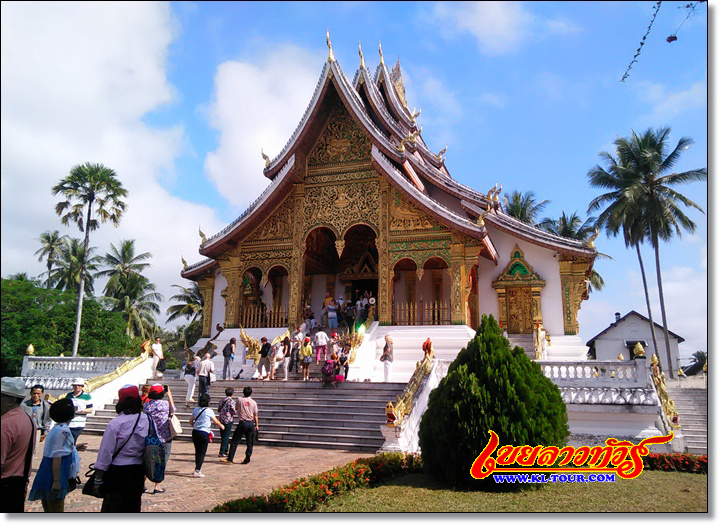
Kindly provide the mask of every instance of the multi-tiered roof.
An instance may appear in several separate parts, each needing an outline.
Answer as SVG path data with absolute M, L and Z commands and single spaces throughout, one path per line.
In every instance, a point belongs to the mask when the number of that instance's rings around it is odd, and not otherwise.
M 483 254 L 497 263 L 497 253 L 488 234 L 487 225 L 530 243 L 555 250 L 563 254 L 594 258 L 597 252 L 584 243 L 552 234 L 522 222 L 504 213 L 498 201 L 499 189 L 483 194 L 454 180 L 446 167 L 444 154 L 447 147 L 438 153 L 433 152 L 424 142 L 421 129 L 416 120 L 419 112 L 410 111 L 406 102 L 399 62 L 391 71 L 387 69 L 380 46 L 380 62 L 373 75 L 367 67 L 360 47 L 360 66 L 350 82 L 334 57 L 328 37 L 329 54 L 309 104 L 299 124 L 283 148 L 274 159 L 267 158 L 263 173 L 271 182 L 258 198 L 238 218 L 217 234 L 202 242 L 199 252 L 208 258 L 184 269 L 181 276 L 193 278 L 218 265 L 214 259 L 254 230 L 289 192 L 293 184 L 301 182 L 305 173 L 307 157 L 338 98 L 353 120 L 365 134 L 371 144 L 372 167 L 423 211 L 450 228 L 482 241 L 484 247 Z

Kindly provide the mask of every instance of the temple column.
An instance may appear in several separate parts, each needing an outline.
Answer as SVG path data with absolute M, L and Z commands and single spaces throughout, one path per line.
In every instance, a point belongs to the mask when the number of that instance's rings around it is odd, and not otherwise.
M 380 204 L 379 223 L 380 231 L 376 241 L 378 252 L 378 283 L 379 319 L 380 325 L 392 325 L 392 304 L 393 270 L 391 267 L 389 259 L 389 246 L 388 242 L 389 234 L 389 219 L 390 189 L 389 184 L 382 176 L 380 179 Z
M 239 324 L 239 312 L 242 276 L 240 270 L 237 266 L 226 264 L 222 264 L 226 261 L 221 261 L 222 272 L 227 281 L 227 286 L 224 324 L 225 328 L 236 328 Z
M 451 281 L 451 320 L 452 324 L 466 324 L 467 300 L 467 285 L 468 269 L 465 258 L 465 245 L 458 241 L 457 234 L 453 233 L 450 247 L 451 263 L 450 271 Z
M 300 304 L 303 284 L 305 244 L 304 239 L 304 203 L 305 193 L 303 184 L 296 184 L 293 205 L 293 216 L 292 252 L 289 277 L 288 275 L 289 287 L 288 321 L 290 324 L 299 323 L 301 315 L 302 309 Z
M 585 259 L 561 255 L 559 263 L 562 295 L 564 329 L 565 335 L 577 335 L 579 332 L 579 325 L 577 321 L 577 315 L 582 299 L 586 297 L 587 291 L 586 282 L 586 273 L 589 267 L 589 262 Z
M 211 337 L 213 304 L 215 277 L 211 276 L 198 281 L 198 284 L 203 301 L 203 310 L 202 337 Z

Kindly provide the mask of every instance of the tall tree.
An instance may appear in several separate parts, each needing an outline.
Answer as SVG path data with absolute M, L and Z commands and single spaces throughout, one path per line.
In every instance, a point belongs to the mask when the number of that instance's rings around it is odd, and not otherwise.
M 70 238 L 61 248 L 54 260 L 55 266 L 46 281 L 46 287 L 76 292 L 80 290 L 81 280 L 83 284 L 83 289 L 88 298 L 94 295 L 94 273 L 98 268 L 99 257 L 92 254 L 96 247 L 89 247 L 87 253 L 81 240 L 77 238 Z M 86 271 L 83 280 L 83 261 Z
M 126 334 L 132 338 L 138 336 L 145 338 L 156 331 L 155 324 L 155 314 L 160 313 L 158 302 L 163 300 L 163 296 L 155 291 L 156 287 L 140 274 L 131 273 L 126 276 L 119 275 L 113 294 L 107 301 L 111 304 L 114 311 L 121 311 L 126 322 Z
M 119 249 L 112 243 L 110 252 L 99 258 L 101 265 L 108 268 L 97 273 L 95 277 L 109 277 L 104 290 L 105 295 L 112 296 L 114 291 L 119 284 L 119 280 L 122 276 L 126 278 L 132 273 L 141 274 L 144 269 L 151 267 L 149 263 L 141 262 L 152 258 L 152 255 L 148 252 L 135 255 L 135 240 L 122 240 Z
M 38 261 L 42 262 L 43 258 L 47 258 L 47 275 L 49 276 L 52 272 L 52 268 L 55 262 L 55 259 L 67 241 L 67 235 L 60 235 L 58 230 L 52 231 L 48 230 L 41 234 L 39 240 L 41 244 L 41 248 L 36 251 L 34 255 L 39 255 Z
M 559 219 L 544 218 L 538 226 L 542 229 L 551 233 L 583 242 L 587 242 L 596 229 L 596 217 L 589 217 L 583 222 L 576 212 L 571 215 L 567 215 L 563 210 Z M 604 280 L 594 268 L 588 276 L 589 292 L 594 290 L 599 291 L 604 287 Z M 598 258 L 611 258 L 608 254 L 598 253 Z
M 528 191 L 523 193 L 515 190 L 508 194 L 503 194 L 503 210 L 509 215 L 521 221 L 532 225 L 536 225 L 536 220 L 539 215 L 550 202 L 549 200 L 545 200 L 537 202 L 534 192 Z
M 180 303 L 169 307 L 165 313 L 169 315 L 166 324 L 182 317 L 186 318 L 192 323 L 196 321 L 202 320 L 204 302 L 200 290 L 199 285 L 195 282 L 188 288 L 174 284 L 172 286 L 181 290 L 179 293 L 171 297 L 171 299 Z
M 641 261 L 639 246 L 644 240 L 650 243 L 655 252 L 656 272 L 668 365 L 668 375 L 672 378 L 676 374 L 673 368 L 662 281 L 659 247 L 661 241 L 670 241 L 674 234 L 681 236 L 683 230 L 694 232 L 697 226 L 683 211 L 680 205 L 704 212 L 697 204 L 675 190 L 671 186 L 707 180 L 707 169 L 703 168 L 677 173 L 669 173 L 677 163 L 681 155 L 693 142 L 690 138 L 682 137 L 668 155 L 670 128 L 661 128 L 656 130 L 650 129 L 638 136 L 633 130 L 631 138 L 619 138 L 615 141 L 616 157 L 604 151 L 599 155 L 606 160 L 607 170 L 597 165 L 588 174 L 591 185 L 612 190 L 592 200 L 587 213 L 607 206 L 598 217 L 598 224 L 604 225 L 609 234 L 616 235 L 622 230 L 627 246 L 635 246 Z M 650 313 L 650 302 L 646 286 L 646 299 Z M 653 329 L 655 349 L 659 351 Z M 644 269 L 641 262 L 641 269 L 644 279 Z
M 113 170 L 101 164 L 87 163 L 73 167 L 68 175 L 52 188 L 52 195 L 60 194 L 67 199 L 56 204 L 56 213 L 61 216 L 62 224 L 76 223 L 81 232 L 85 232 L 84 245 L 84 258 L 82 266 L 77 309 L 76 324 L 72 352 L 73 357 L 77 355 L 82 315 L 82 310 L 90 232 L 98 229 L 100 223 L 110 221 L 116 228 L 127 206 L 122 199 L 126 197 L 127 193 Z

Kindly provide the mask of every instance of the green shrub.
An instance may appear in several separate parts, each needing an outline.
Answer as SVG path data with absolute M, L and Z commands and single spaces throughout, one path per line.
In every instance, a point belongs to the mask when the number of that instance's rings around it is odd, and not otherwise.
M 321 503 L 334 496 L 344 494 L 359 488 L 375 486 L 399 474 L 422 471 L 422 459 L 417 455 L 398 453 L 383 453 L 372 457 L 360 458 L 351 463 L 310 477 L 296 479 L 291 483 L 273 490 L 269 495 L 253 496 L 229 501 L 215 507 L 211 512 L 308 512 L 313 510 Z
M 500 445 L 563 446 L 569 434 L 566 407 L 556 386 L 544 376 L 539 365 L 529 360 L 520 347 L 511 348 L 494 317 L 483 316 L 476 335 L 450 366 L 447 375 L 431 393 L 426 411 L 420 424 L 419 441 L 427 472 L 434 477 L 455 487 L 497 490 L 517 490 L 531 487 L 526 484 L 495 484 L 491 476 L 479 481 L 470 476 L 470 468 L 489 440 L 488 430 L 496 432 L 500 440 Z

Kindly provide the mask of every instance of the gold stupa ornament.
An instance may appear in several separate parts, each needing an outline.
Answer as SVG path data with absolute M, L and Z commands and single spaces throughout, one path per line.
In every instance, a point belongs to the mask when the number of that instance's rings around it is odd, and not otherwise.
M 34 351 L 34 346 L 31 344 L 29 344 L 26 350 L 26 355 L 34 355 L 35 349 Z
M 633 348 L 633 352 L 635 357 L 645 357 L 645 352 L 644 348 L 640 342 L 637 342 Z M 651 357 L 651 363 L 655 364 L 657 362 L 657 358 L 655 354 Z M 654 359 L 655 361 L 652 360 Z

